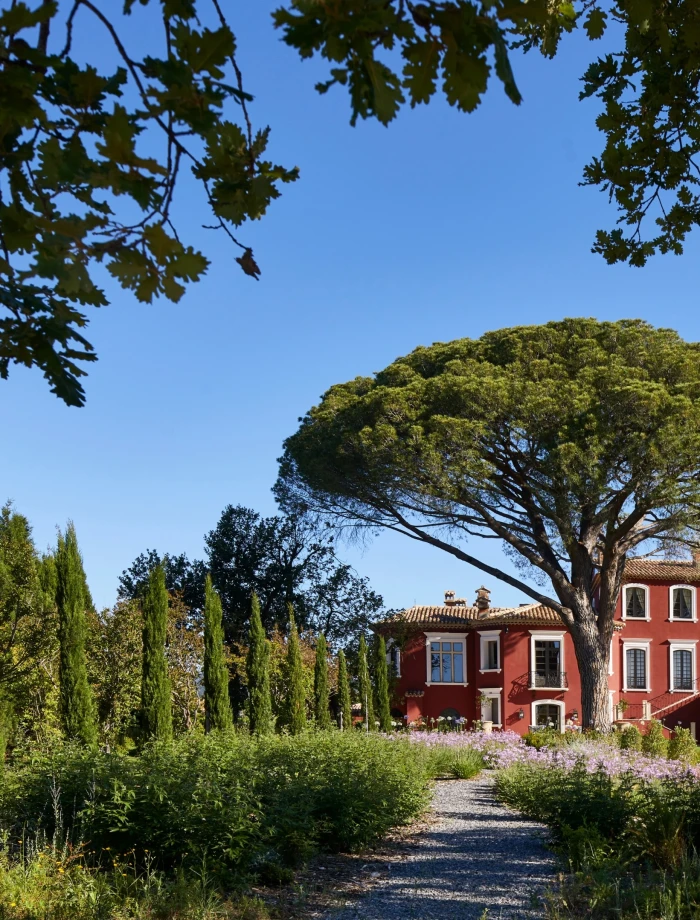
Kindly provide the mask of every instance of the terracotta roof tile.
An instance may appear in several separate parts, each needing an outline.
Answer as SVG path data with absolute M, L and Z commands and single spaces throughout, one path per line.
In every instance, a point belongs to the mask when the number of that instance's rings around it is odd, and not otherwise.
M 490 608 L 481 616 L 477 607 L 443 606 L 415 606 L 407 609 L 377 626 L 390 626 L 399 622 L 425 628 L 432 626 L 479 628 L 483 626 L 491 626 L 512 624 L 531 625 L 547 624 L 562 625 L 561 617 L 552 609 L 536 603 L 512 608 Z
M 633 558 L 627 560 L 623 579 L 627 582 L 634 581 L 645 581 L 664 580 L 692 583 L 700 583 L 700 566 L 693 560 L 665 560 Z

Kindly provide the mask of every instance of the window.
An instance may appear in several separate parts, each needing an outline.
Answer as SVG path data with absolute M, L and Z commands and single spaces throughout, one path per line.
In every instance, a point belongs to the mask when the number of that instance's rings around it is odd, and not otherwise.
M 625 647 L 625 689 L 630 690 L 649 690 L 647 678 L 648 672 L 648 646 Z
M 691 690 L 693 682 L 692 671 L 692 651 L 685 649 L 675 649 L 673 652 L 673 690 Z
M 540 688 L 567 689 L 566 675 L 564 671 L 564 634 L 531 630 L 530 670 L 529 685 L 531 689 Z
M 400 658 L 400 648 L 395 644 L 393 639 L 389 639 L 387 645 L 387 662 L 390 674 L 392 674 L 397 677 L 401 677 Z
M 670 662 L 670 674 L 669 687 L 670 691 L 682 691 L 689 692 L 695 690 L 696 678 L 695 656 L 696 640 L 684 642 L 671 642 L 669 646 Z
M 624 590 L 624 602 L 623 617 L 627 619 L 648 619 L 647 587 L 640 585 L 627 585 Z
M 689 586 L 681 585 L 679 586 L 673 586 L 670 591 L 671 595 L 670 600 L 670 617 L 674 620 L 688 620 L 693 621 L 696 619 L 695 610 L 695 589 Z
M 456 722 L 460 719 L 460 715 L 458 711 L 453 708 L 445 708 L 440 714 L 440 718 L 442 718 L 449 721 Z
M 426 634 L 427 642 L 427 683 L 455 683 L 466 684 L 465 655 L 464 657 L 466 638 L 464 634 L 459 635 L 451 634 L 441 635 L 433 633 Z
M 558 731 L 562 731 L 562 724 L 561 717 L 563 704 L 556 702 L 547 701 L 533 704 L 534 714 L 534 725 L 539 728 L 550 728 Z
M 500 656 L 499 641 L 500 630 L 489 632 L 480 632 L 480 671 L 499 671 L 501 666 L 500 663 Z

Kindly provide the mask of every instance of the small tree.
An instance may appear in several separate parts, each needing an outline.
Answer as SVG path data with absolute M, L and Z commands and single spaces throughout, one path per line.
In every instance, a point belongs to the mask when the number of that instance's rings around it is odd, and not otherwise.
M 228 671 L 224 658 L 222 619 L 222 606 L 219 596 L 212 586 L 211 577 L 207 574 L 205 583 L 204 630 L 204 657 L 203 672 L 204 680 L 205 722 L 206 731 L 231 729 L 232 725 L 232 715 L 228 692 Z
M 372 696 L 372 690 L 369 673 L 367 658 L 367 649 L 364 635 L 362 635 L 359 642 L 358 661 L 358 677 L 360 698 L 362 717 L 366 730 L 373 731 L 375 727 L 374 724 L 374 718 Z
M 96 713 L 88 680 L 85 649 L 86 637 L 86 608 L 91 602 L 73 523 L 69 523 L 64 534 L 59 533 L 55 559 L 56 575 L 56 601 L 59 617 L 59 630 L 60 652 L 59 663 L 60 705 L 62 726 L 66 737 L 90 745 L 97 741 Z
M 319 634 L 316 649 L 316 658 L 314 676 L 314 697 L 316 725 L 319 729 L 326 730 L 330 728 L 331 724 L 329 706 L 329 690 L 328 673 L 327 646 L 324 634 Z
M 352 712 L 350 690 L 345 654 L 342 649 L 338 653 L 338 692 L 340 713 L 342 718 L 341 727 L 345 730 L 351 730 L 353 726 L 352 721 Z
M 170 741 L 173 732 L 172 719 L 171 688 L 165 651 L 168 617 L 169 598 L 165 583 L 165 573 L 160 564 L 151 571 L 142 600 L 143 626 L 143 647 L 141 701 L 141 726 L 145 740 Z
M 262 625 L 259 600 L 255 592 L 251 598 L 251 608 L 249 632 L 249 646 L 246 664 L 249 698 L 249 719 L 251 732 L 261 735 L 270 733 L 272 729 L 272 708 L 269 675 L 269 653 L 267 640 Z
M 286 665 L 286 674 L 288 686 L 287 698 L 285 704 L 285 721 L 292 734 L 300 734 L 307 726 L 306 709 L 306 697 L 303 670 L 298 632 L 294 617 L 293 608 L 289 604 L 289 635 L 287 644 Z
M 661 722 L 655 719 L 650 719 L 646 733 L 642 736 L 641 747 L 642 752 L 652 757 L 667 758 L 669 743 L 664 733 L 663 726 Z
M 374 664 L 375 682 L 375 700 L 376 710 L 381 732 L 391 732 L 391 716 L 389 696 L 388 669 L 386 657 L 386 644 L 383 636 L 378 635 L 375 642 L 375 660 Z

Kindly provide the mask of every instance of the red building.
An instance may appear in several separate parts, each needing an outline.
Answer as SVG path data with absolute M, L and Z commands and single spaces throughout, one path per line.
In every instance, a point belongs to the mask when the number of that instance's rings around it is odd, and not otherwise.
M 389 655 L 398 677 L 394 711 L 411 722 L 440 718 L 492 721 L 494 727 L 526 733 L 531 725 L 551 724 L 563 731 L 567 723 L 578 725 L 581 711 L 580 678 L 571 636 L 555 610 L 533 603 L 507 608 L 491 607 L 488 589 L 481 587 L 472 606 L 447 591 L 443 605 L 412 607 L 377 627 L 388 637 Z M 700 635 L 697 612 L 700 583 L 700 555 L 689 561 L 629 560 L 616 613 L 608 679 L 611 717 L 616 721 L 643 722 L 656 717 L 669 727 L 689 727 L 694 737 L 700 718 L 700 694 L 697 671 L 697 646 Z

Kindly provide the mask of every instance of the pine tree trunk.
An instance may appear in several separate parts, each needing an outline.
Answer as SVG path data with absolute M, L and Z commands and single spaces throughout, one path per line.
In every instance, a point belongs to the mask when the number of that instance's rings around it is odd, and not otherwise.
M 609 640 L 599 630 L 595 612 L 592 608 L 577 619 L 571 629 L 581 683 L 582 724 L 583 728 L 591 728 L 601 731 L 608 731 L 612 728 L 609 697 L 608 671 L 609 667 Z

